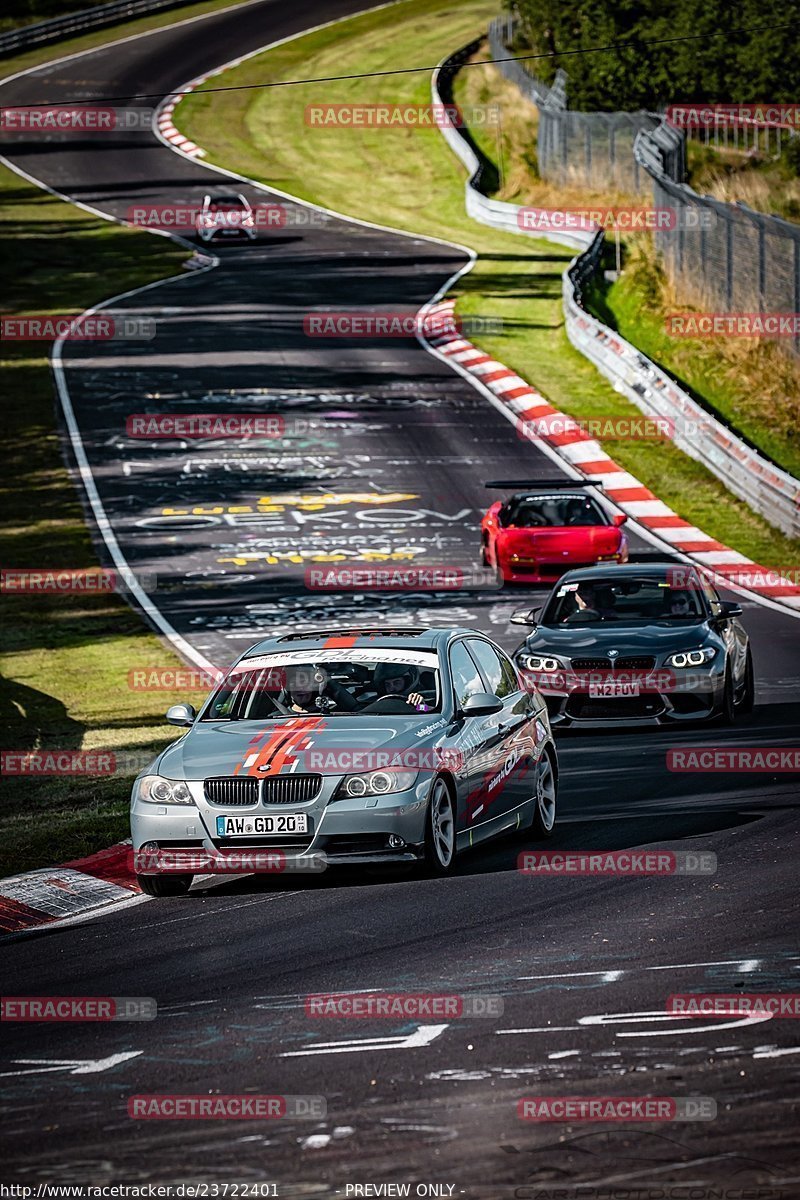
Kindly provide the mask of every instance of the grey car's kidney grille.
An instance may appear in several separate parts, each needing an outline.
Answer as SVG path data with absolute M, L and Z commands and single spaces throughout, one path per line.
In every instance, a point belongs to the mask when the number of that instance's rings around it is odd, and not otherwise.
M 241 777 L 221 777 L 206 779 L 204 783 L 204 793 L 207 801 L 214 804 L 229 806 L 244 806 L 255 805 L 258 801 L 258 779 L 254 777 L 243 776 Z
M 262 803 L 267 804 L 294 804 L 307 802 L 312 800 L 320 793 L 322 782 L 322 776 L 318 774 L 286 774 L 267 778 L 262 781 Z
M 584 658 L 578 657 L 571 660 L 572 666 L 575 670 L 608 670 L 610 666 L 610 659 L 597 657 L 591 658 Z

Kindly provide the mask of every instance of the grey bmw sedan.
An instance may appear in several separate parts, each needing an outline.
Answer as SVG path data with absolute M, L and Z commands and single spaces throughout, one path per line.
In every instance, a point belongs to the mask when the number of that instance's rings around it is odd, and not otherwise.
M 189 730 L 164 750 L 135 780 L 131 803 L 131 827 L 137 875 L 145 893 L 174 896 L 189 890 L 194 873 L 174 869 L 175 855 L 200 855 L 202 873 L 227 871 L 246 854 L 280 854 L 282 862 L 309 860 L 331 864 L 423 863 L 434 875 L 452 872 L 458 853 L 487 839 L 514 831 L 528 837 L 550 837 L 555 825 L 558 766 L 546 705 L 534 687 L 527 690 L 511 659 L 487 637 L 468 629 L 402 628 L 297 633 L 264 640 L 250 648 L 229 671 L 198 714 L 189 704 L 172 706 L 166 719 Z

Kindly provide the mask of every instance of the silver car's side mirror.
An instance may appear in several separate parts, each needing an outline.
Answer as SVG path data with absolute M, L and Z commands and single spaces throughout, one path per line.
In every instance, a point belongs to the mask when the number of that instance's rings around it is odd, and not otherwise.
M 196 711 L 192 705 L 183 703 L 171 706 L 166 713 L 166 720 L 171 724 L 183 727 L 190 727 L 194 723 L 196 716 Z
M 488 693 L 477 693 L 468 697 L 460 707 L 460 715 L 470 717 L 490 715 L 503 710 L 503 701 L 495 695 Z
M 537 608 L 529 611 L 520 610 L 512 614 L 510 618 L 510 623 L 532 627 L 536 625 L 536 619 L 541 610 Z

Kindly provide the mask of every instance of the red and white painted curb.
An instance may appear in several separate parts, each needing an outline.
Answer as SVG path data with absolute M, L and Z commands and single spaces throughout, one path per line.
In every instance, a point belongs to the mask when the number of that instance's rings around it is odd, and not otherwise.
M 55 867 L 38 870 L 0 880 L 0 933 L 16 933 L 83 915 L 139 897 L 142 893 L 129 866 L 130 842 L 121 842 L 88 857 Z
M 598 442 L 587 435 L 572 418 L 551 406 L 537 390 L 503 364 L 473 345 L 455 330 L 455 300 L 443 300 L 423 308 L 423 327 L 426 341 L 441 355 L 477 380 L 490 391 L 516 426 L 520 436 L 545 443 L 572 469 L 602 485 L 604 494 L 620 509 L 651 534 L 717 577 L 717 583 L 729 578 L 736 588 L 800 610 L 800 586 L 721 543 L 677 515 L 648 488 L 609 457 Z M 539 430 L 543 418 L 554 418 L 563 432 L 529 433 L 531 423 L 536 422 Z M 454 325 L 452 330 L 442 331 L 442 324 Z
M 156 128 L 163 139 L 176 147 L 183 153 L 192 158 L 203 158 L 206 152 L 180 133 L 173 123 L 173 113 L 176 106 L 187 92 L 170 95 L 159 107 L 156 122 Z M 205 75 L 193 81 L 193 87 L 206 81 L 211 76 Z

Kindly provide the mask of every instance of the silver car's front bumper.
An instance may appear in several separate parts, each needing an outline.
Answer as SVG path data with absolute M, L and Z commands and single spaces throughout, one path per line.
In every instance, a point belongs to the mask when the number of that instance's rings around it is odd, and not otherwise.
M 205 799 L 203 781 L 186 781 L 195 805 L 155 804 L 141 800 L 135 785 L 130 814 L 133 848 L 204 851 L 214 857 L 247 852 L 277 850 L 289 855 L 323 855 L 327 862 L 414 861 L 420 854 L 424 840 L 427 801 L 432 779 L 430 772 L 420 772 L 414 785 L 406 791 L 380 796 L 332 799 L 343 776 L 325 776 L 320 793 L 314 800 L 300 804 L 258 804 L 246 806 L 213 805 Z M 306 835 L 241 836 L 220 839 L 216 832 L 216 818 L 306 813 L 311 831 Z M 389 846 L 390 835 L 403 840 L 402 846 Z M 224 871 L 224 861 L 218 865 Z M 213 865 L 206 869 L 213 873 Z

